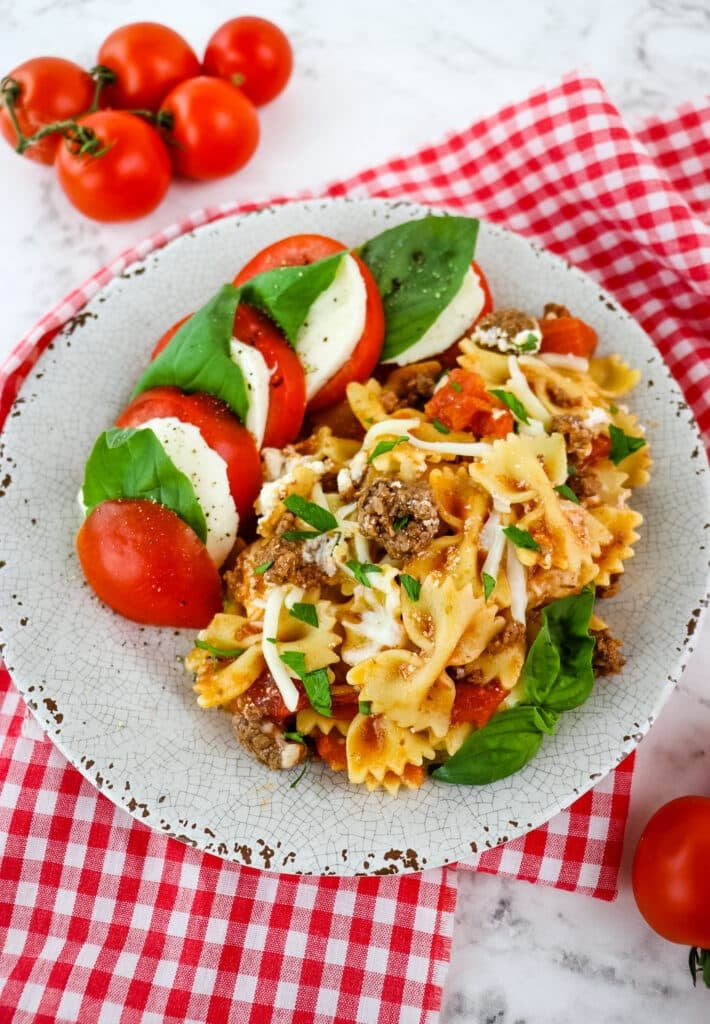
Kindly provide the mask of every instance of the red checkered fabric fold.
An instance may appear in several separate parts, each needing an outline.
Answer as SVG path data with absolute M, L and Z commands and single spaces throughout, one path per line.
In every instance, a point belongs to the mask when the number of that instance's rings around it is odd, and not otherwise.
M 451 868 L 401 876 L 343 879 L 276 875 L 224 862 L 151 831 L 90 786 L 43 735 L 3 670 L 0 684 L 0 1022 L 23 1024 L 206 1022 L 344 1024 L 435 1024 L 453 928 L 456 874 Z M 669 119 L 654 118 L 633 135 L 596 81 L 573 76 L 409 157 L 396 159 L 327 188 L 328 195 L 400 196 L 437 206 L 463 209 L 527 235 L 586 270 L 617 297 L 651 334 L 681 385 L 706 435 L 710 437 L 710 277 L 707 176 L 702 171 L 710 132 L 710 105 L 685 106 Z M 545 826 L 503 846 L 485 850 L 462 867 L 505 874 L 609 899 L 615 895 L 634 757 Z M 28 332 L 0 373 L 0 425 L 28 371 L 56 331 L 112 277 L 179 234 L 239 208 L 206 209 L 128 251 L 71 294 Z

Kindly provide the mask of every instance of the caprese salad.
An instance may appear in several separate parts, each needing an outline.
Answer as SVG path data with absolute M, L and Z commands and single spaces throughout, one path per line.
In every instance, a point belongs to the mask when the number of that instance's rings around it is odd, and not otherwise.
M 252 531 L 253 505 L 262 485 L 262 458 L 297 439 L 308 421 L 337 414 L 350 381 L 363 382 L 385 364 L 388 372 L 436 356 L 445 367 L 447 351 L 476 325 L 491 317 L 492 299 L 483 273 L 473 259 L 479 222 L 472 218 L 430 215 L 386 230 L 354 250 L 320 234 L 302 234 L 282 239 L 259 252 L 198 311 L 175 324 L 159 340 L 129 402 L 112 427 L 100 435 L 88 459 L 81 494 L 84 518 L 77 535 L 77 551 L 86 579 L 100 599 L 124 617 L 149 625 L 202 628 L 222 606 L 221 574 Z M 519 331 L 522 346 L 540 345 L 540 333 L 526 328 Z

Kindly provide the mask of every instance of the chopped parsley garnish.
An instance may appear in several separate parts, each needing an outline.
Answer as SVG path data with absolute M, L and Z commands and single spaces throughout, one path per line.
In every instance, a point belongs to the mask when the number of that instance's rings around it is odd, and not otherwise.
M 398 532 L 402 530 L 407 526 L 411 519 L 410 515 L 403 515 L 393 521 L 392 525 L 394 530 Z
M 269 568 L 273 567 L 274 561 L 272 560 L 262 563 L 253 569 L 254 574 L 262 574 L 266 572 Z
M 296 731 L 292 732 L 284 732 L 284 738 L 292 742 L 297 742 L 303 744 L 305 743 L 305 736 L 303 733 Z
M 365 716 L 369 716 L 372 712 L 372 701 L 358 701 L 358 711 L 361 715 Z
M 528 333 L 526 340 L 521 344 L 515 347 L 521 352 L 526 352 L 537 351 L 540 341 L 534 333 Z
M 490 393 L 497 397 L 503 404 L 507 406 L 517 419 L 525 424 L 531 423 L 526 409 L 522 402 L 511 392 L 503 389 L 490 389 Z
M 482 575 L 482 580 L 484 595 L 484 599 L 486 602 L 495 588 L 496 584 L 496 579 L 490 574 L 483 572 Z
M 222 659 L 236 659 L 244 653 L 244 649 L 226 649 L 212 645 L 205 641 L 196 638 L 195 645 L 198 648 L 206 651 L 214 657 Z
M 573 490 L 567 484 L 562 484 L 554 487 L 554 489 L 559 495 L 577 504 L 580 504 L 580 500 Z
M 325 716 L 332 717 L 332 704 L 329 678 L 327 668 L 323 667 L 306 672 L 304 652 L 298 651 L 284 651 L 280 656 L 280 660 L 292 670 L 302 682 L 309 700 L 314 710 Z
M 281 535 L 282 539 L 289 541 L 294 542 L 312 539 L 322 536 L 323 531 L 315 530 L 295 530 L 291 531 L 286 531 Z
M 528 531 L 519 528 L 513 525 L 510 525 L 503 528 L 503 532 L 515 546 L 526 549 L 536 551 L 542 550 L 539 545 Z
M 347 567 L 353 574 L 360 583 L 367 587 L 372 586 L 368 578 L 368 573 L 382 573 L 382 567 L 375 564 L 365 562 L 361 562 L 351 559 L 345 563 Z
M 421 589 L 421 583 L 416 579 L 410 575 L 404 573 L 399 575 L 399 582 L 412 602 L 416 602 L 419 600 Z
M 435 429 L 439 432 L 443 434 L 450 434 L 450 429 L 443 424 L 439 419 L 433 418 L 431 422 Z
M 336 517 L 328 510 L 317 504 L 306 499 L 299 495 L 291 494 L 284 499 L 284 505 L 289 511 L 313 528 L 314 532 L 311 537 L 328 531 L 337 528 L 338 524 Z M 299 533 L 304 531 L 294 531 Z
M 384 440 L 379 442 L 369 456 L 367 461 L 370 463 L 380 455 L 388 452 L 395 448 L 396 446 L 409 440 L 408 435 L 400 435 L 395 439 L 388 441 Z
M 293 617 L 317 629 L 319 624 L 316 606 L 311 603 L 295 602 L 289 610 L 289 614 Z
M 614 465 L 617 465 L 630 455 L 645 446 L 646 442 L 644 438 L 627 435 L 623 430 L 610 423 L 609 428 L 609 435 L 611 439 L 611 448 L 609 456 Z

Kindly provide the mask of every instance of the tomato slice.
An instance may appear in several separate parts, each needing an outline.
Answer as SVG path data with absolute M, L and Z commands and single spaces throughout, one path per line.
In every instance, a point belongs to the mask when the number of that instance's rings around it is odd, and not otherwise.
M 542 338 L 540 349 L 541 353 L 552 353 L 573 355 L 585 358 L 590 358 L 596 349 L 598 338 L 596 333 L 592 327 L 576 317 L 566 316 L 544 318 L 539 321 Z
M 303 368 L 295 352 L 278 329 L 267 317 L 251 307 L 240 304 L 237 308 L 234 325 L 234 334 L 243 343 L 255 347 L 261 354 L 270 372 L 269 406 L 262 447 L 275 447 L 280 448 L 296 439 L 303 423 L 306 405 L 306 388 Z M 150 357 L 155 358 L 166 346 L 182 324 L 189 318 L 189 314 L 172 326 L 161 336 Z
M 190 527 L 172 511 L 159 504 L 144 499 L 119 499 L 106 501 L 95 507 L 83 523 L 77 535 L 77 551 L 86 579 L 99 598 L 120 615 L 142 624 L 180 628 L 204 628 L 222 607 L 222 592 L 220 576 L 203 543 Z
M 368 379 L 377 364 L 384 339 L 385 325 L 381 297 L 374 279 L 369 269 L 358 256 L 352 253 L 364 281 L 366 292 L 365 328 L 351 355 L 343 365 L 319 390 L 308 402 L 308 411 L 323 409 L 333 405 L 345 397 L 347 384 L 353 381 L 362 382 Z M 344 244 L 326 236 L 311 234 L 302 234 L 287 237 L 272 244 L 259 252 L 239 271 L 233 283 L 238 286 L 259 273 L 282 267 L 306 265 L 347 249 Z
M 473 326 L 484 316 L 493 311 L 493 300 L 489 284 L 485 276 L 478 263 L 474 260 L 471 265 L 479 280 L 479 283 L 484 295 L 484 304 Z
M 189 395 L 172 386 L 163 386 L 148 390 L 137 396 L 116 420 L 118 427 L 138 427 L 155 417 L 174 417 L 199 429 L 206 443 L 225 460 L 231 493 L 242 521 L 253 512 L 253 505 L 261 487 L 262 479 L 260 456 L 252 435 L 239 421 L 226 404 L 211 395 L 197 393 Z
M 302 426 L 306 407 L 306 384 L 304 370 L 296 353 L 273 323 L 263 314 L 251 307 L 240 304 L 237 308 L 234 327 L 235 336 L 245 344 L 253 346 L 260 352 L 270 372 L 269 389 L 269 405 L 263 442 L 263 446 L 280 448 L 296 439 Z

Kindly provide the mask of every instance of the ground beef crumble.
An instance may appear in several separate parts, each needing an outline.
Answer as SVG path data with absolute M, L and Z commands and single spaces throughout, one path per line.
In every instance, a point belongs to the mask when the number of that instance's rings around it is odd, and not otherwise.
M 439 531 L 440 521 L 429 484 L 423 481 L 411 483 L 385 477 L 377 477 L 366 484 L 359 497 L 357 513 L 360 530 L 367 537 L 375 539 L 382 544 L 390 557 L 399 559 L 411 557 L 426 547 Z
M 255 757 L 270 768 L 279 770 L 292 767 L 304 761 L 306 756 L 306 749 L 303 743 L 290 742 L 285 738 L 283 728 L 267 716 L 261 708 L 250 700 L 247 691 L 237 702 L 237 707 L 232 718 L 232 725 L 235 736 L 244 747 Z
M 606 676 L 619 673 L 626 662 L 619 650 L 623 643 L 611 635 L 607 628 L 600 630 L 590 630 L 590 635 L 594 636 L 596 640 L 592 661 L 592 665 L 595 676 Z
M 591 454 L 594 435 L 578 416 L 566 414 L 553 416 L 550 427 L 550 433 L 561 433 L 564 439 L 570 463 L 574 465 L 584 462 Z
M 385 411 L 390 413 L 400 408 L 418 408 L 423 406 L 433 394 L 442 371 L 442 364 L 436 360 L 429 360 L 394 369 L 384 381 L 381 399 Z

